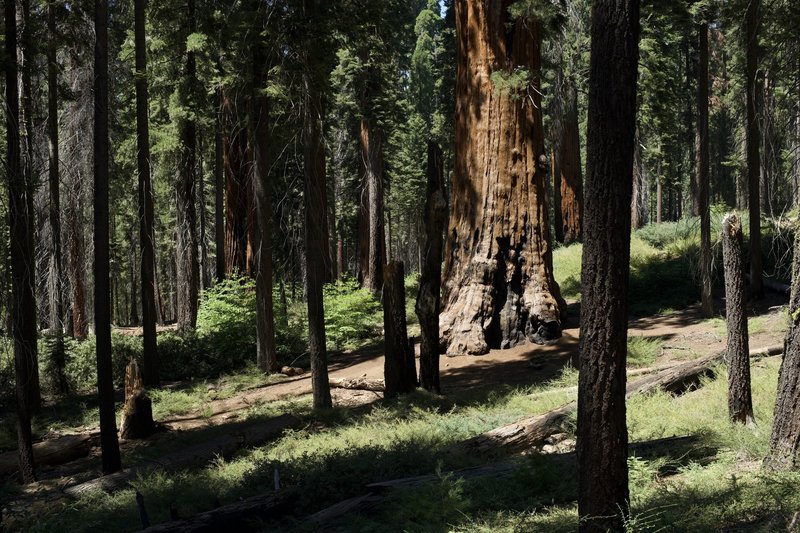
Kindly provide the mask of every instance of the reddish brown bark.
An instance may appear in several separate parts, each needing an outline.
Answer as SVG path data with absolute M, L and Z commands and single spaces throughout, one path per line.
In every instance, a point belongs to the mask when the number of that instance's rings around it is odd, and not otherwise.
M 507 348 L 525 341 L 544 342 L 560 336 L 565 307 L 553 275 L 545 180 L 547 161 L 545 155 L 539 90 L 540 48 L 540 29 L 537 21 L 510 20 L 508 10 L 511 0 L 493 2 L 460 0 L 455 3 L 458 51 L 456 98 L 456 138 L 451 212 L 447 233 L 440 323 L 442 340 L 449 353 L 483 354 L 492 348 Z M 524 86 L 505 90 L 493 84 L 492 75 L 501 75 L 526 69 L 532 76 Z
M 386 259 L 385 246 L 383 172 L 383 132 L 372 119 L 362 118 L 360 125 L 361 168 L 362 178 L 362 192 L 359 210 L 359 276 L 362 286 L 377 294 L 381 289 L 383 280 L 383 268 Z
M 565 81 L 561 94 L 562 102 L 562 116 L 559 122 L 559 136 L 556 155 L 557 161 L 553 172 L 557 172 L 556 185 L 558 189 L 556 197 L 558 203 L 556 225 L 556 237 L 558 241 L 567 244 L 580 240 L 582 235 L 583 201 L 583 178 L 581 168 L 579 124 L 577 104 L 577 91 L 572 81 Z
M 252 165 L 252 154 L 248 145 L 247 131 L 238 118 L 238 104 L 223 92 L 222 100 L 223 142 L 223 152 L 225 183 L 225 235 L 224 242 L 225 276 L 230 277 L 235 270 L 242 274 L 251 275 L 253 224 L 252 216 L 253 201 L 249 170 Z

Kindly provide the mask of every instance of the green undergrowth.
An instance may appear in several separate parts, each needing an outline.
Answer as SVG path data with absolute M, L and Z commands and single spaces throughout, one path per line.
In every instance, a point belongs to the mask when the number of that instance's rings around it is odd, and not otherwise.
M 298 519 L 336 502 L 365 493 L 365 483 L 420 474 L 437 474 L 438 481 L 423 487 L 392 490 L 371 512 L 347 514 L 331 526 L 333 531 L 574 531 L 577 523 L 575 500 L 576 475 L 571 462 L 535 455 L 518 459 L 518 468 L 509 476 L 467 482 L 447 473 L 452 470 L 507 459 L 501 454 L 480 455 L 455 452 L 451 446 L 465 438 L 520 418 L 552 409 L 574 398 L 570 391 L 534 394 L 576 383 L 577 372 L 569 367 L 559 377 L 539 387 L 475 394 L 456 403 L 420 392 L 392 401 L 383 401 L 361 410 L 304 411 L 307 428 L 288 432 L 277 441 L 231 458 L 218 458 L 202 468 L 175 473 L 162 473 L 142 476 L 133 483 L 144 496 L 153 522 L 167 520 L 171 505 L 183 516 L 271 489 L 276 468 L 285 485 L 295 491 L 293 517 L 262 525 L 268 530 L 313 531 Z M 752 374 L 756 427 L 732 426 L 727 420 L 727 377 L 722 366 L 696 390 L 677 397 L 658 392 L 630 398 L 627 409 L 630 441 L 635 442 L 689 435 L 694 437 L 685 445 L 657 449 L 658 453 L 629 459 L 631 510 L 627 531 L 662 531 L 773 530 L 783 528 L 800 507 L 800 473 L 762 471 L 760 464 L 767 451 L 779 362 L 778 357 L 755 361 Z M 134 530 L 137 522 L 133 489 L 111 495 L 95 494 L 70 504 L 56 514 L 44 514 L 31 526 L 33 531 L 77 531 Z M 302 409 L 300 403 L 285 409 Z

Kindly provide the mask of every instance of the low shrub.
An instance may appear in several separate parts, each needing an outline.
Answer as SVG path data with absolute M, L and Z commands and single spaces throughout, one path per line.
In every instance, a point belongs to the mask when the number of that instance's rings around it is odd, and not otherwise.
M 359 288 L 356 279 L 346 279 L 325 286 L 324 291 L 325 325 L 329 348 L 338 349 L 350 346 L 373 335 L 380 327 L 382 323 L 381 305 L 369 291 Z

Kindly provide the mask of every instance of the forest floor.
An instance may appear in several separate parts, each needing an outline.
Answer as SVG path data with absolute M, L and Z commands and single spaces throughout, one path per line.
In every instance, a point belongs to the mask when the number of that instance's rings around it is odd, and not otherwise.
M 122 442 L 124 463 L 141 468 L 122 484 L 136 486 L 163 513 L 186 498 L 175 494 L 175 476 L 197 476 L 197 470 L 222 468 L 218 461 L 237 461 L 236 456 L 262 453 L 264 444 L 284 434 L 275 447 L 290 446 L 294 439 L 313 440 L 312 435 L 328 435 L 327 439 L 339 439 L 351 424 L 357 426 L 389 410 L 388 420 L 395 416 L 409 425 L 416 409 L 443 418 L 466 409 L 470 414 L 453 417 L 456 424 L 461 417 L 465 426 L 444 438 L 442 444 L 451 444 L 535 412 L 545 412 L 574 398 L 569 386 L 576 384 L 575 368 L 579 341 L 577 323 L 578 303 L 570 304 L 570 320 L 561 339 L 547 346 L 525 345 L 507 350 L 495 350 L 481 357 L 448 357 L 441 360 L 442 397 L 433 397 L 420 392 L 403 401 L 384 402 L 379 391 L 333 389 L 335 409 L 327 414 L 311 411 L 309 375 L 279 378 L 254 375 L 231 376 L 214 382 L 176 383 L 153 393 L 155 416 L 166 430 L 145 441 Z M 120 504 L 119 498 L 130 498 L 130 488 L 105 497 L 88 491 L 75 501 L 64 493 L 68 488 L 98 477 L 99 449 L 93 446 L 88 456 L 64 465 L 42 468 L 40 482 L 21 490 L 5 489 L 4 524 L 28 526 L 46 516 L 44 530 L 61 529 L 65 524 L 51 512 L 56 508 L 77 512 L 93 503 L 124 509 L 125 523 L 96 516 L 97 523 L 83 523 L 80 530 L 103 530 L 112 526 L 135 531 L 138 521 L 128 515 L 135 510 L 132 500 Z M 704 319 L 696 305 L 680 310 L 632 318 L 629 323 L 629 370 L 632 375 L 668 367 L 725 349 L 724 318 Z M 749 312 L 750 348 L 781 344 L 786 329 L 785 297 L 772 295 Z M 333 355 L 330 361 L 330 377 L 336 379 L 383 378 L 382 344 L 375 343 L 353 352 Z M 446 464 L 456 467 L 479 465 L 486 459 L 443 459 L 442 449 L 435 447 L 411 469 L 394 466 L 387 471 L 381 459 L 369 455 L 358 468 L 364 477 L 361 481 L 377 481 L 400 474 L 431 473 Z M 212 491 L 192 504 L 184 504 L 180 516 L 187 516 L 187 510 L 218 506 L 226 497 L 251 495 L 256 487 L 267 485 L 262 471 L 253 485 Z M 73 426 L 64 425 L 49 434 L 50 439 L 69 434 L 98 434 L 95 425 Z M 308 483 L 303 467 L 286 466 L 288 480 Z M 165 497 L 146 491 L 156 480 L 173 487 Z M 540 399 L 534 408 L 529 405 L 531 391 L 555 391 L 546 399 Z M 299 504 L 300 513 L 317 510 L 318 502 Z M 335 501 L 340 490 L 319 501 Z M 238 436 L 232 446 L 229 435 Z M 165 518 L 155 511 L 156 520 Z M 341 495 L 356 489 L 348 487 Z

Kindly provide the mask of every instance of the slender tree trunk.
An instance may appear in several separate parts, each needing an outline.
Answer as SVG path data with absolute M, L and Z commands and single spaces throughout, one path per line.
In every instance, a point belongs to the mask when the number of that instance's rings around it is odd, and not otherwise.
M 751 396 L 749 350 L 749 345 L 744 277 L 743 243 L 741 220 L 736 214 L 728 214 L 723 221 L 721 233 L 725 279 L 727 336 L 728 387 L 728 400 L 730 421 L 749 424 L 753 423 L 753 410 Z
M 225 237 L 225 168 L 223 145 L 223 133 L 222 110 L 224 98 L 222 88 L 218 91 L 219 99 L 219 108 L 216 115 L 215 142 L 215 165 L 214 169 L 215 187 L 215 249 L 216 281 L 221 282 L 225 277 L 226 270 Z
M 567 80 L 562 93 L 563 101 L 563 114 L 560 132 L 561 136 L 558 145 L 558 156 L 557 170 L 560 174 L 558 182 L 559 191 L 557 197 L 560 204 L 559 213 L 561 218 L 557 220 L 563 237 L 561 242 L 568 244 L 580 240 L 582 235 L 583 199 L 583 178 L 581 169 L 580 150 L 580 144 L 577 89 L 572 81 Z
M 275 343 L 275 325 L 273 309 L 272 224 L 272 210 L 268 169 L 269 118 L 267 97 L 263 93 L 266 80 L 264 70 L 268 67 L 261 43 L 255 45 L 253 61 L 254 75 L 254 104 L 252 129 L 253 135 L 252 143 L 254 154 L 253 196 L 254 200 L 254 244 L 256 289 L 257 343 L 257 363 L 261 371 L 271 373 L 279 371 Z
M 206 204 L 205 179 L 204 145 L 203 141 L 204 137 L 202 128 L 198 140 L 198 203 L 200 232 L 199 237 L 200 258 L 199 267 L 199 280 L 201 290 L 207 289 L 210 285 L 208 263 L 207 236 Z
M 35 370 L 33 362 L 37 355 L 36 309 L 31 266 L 33 255 L 31 236 L 33 229 L 33 213 L 29 211 L 26 197 L 27 189 L 21 166 L 20 150 L 18 74 L 17 57 L 17 25 L 15 0 L 4 0 L 5 28 L 5 64 L 7 167 L 8 176 L 10 247 L 11 265 L 12 299 L 10 312 L 14 352 L 16 402 L 16 423 L 20 473 L 21 482 L 28 483 L 35 481 L 35 468 L 32 444 L 31 419 L 33 374 Z
M 526 341 L 542 343 L 560 336 L 565 305 L 553 276 L 551 243 L 546 194 L 546 162 L 539 87 L 540 57 L 540 23 L 534 20 L 510 20 L 508 8 L 512 1 L 480 2 L 457 0 L 455 4 L 458 49 L 456 99 L 455 162 L 451 197 L 452 201 L 445 256 L 440 325 L 447 352 L 454 354 L 483 354 L 492 348 L 508 348 Z M 524 68 L 533 74 L 526 86 L 507 90 L 493 86 L 492 75 L 502 75 Z
M 662 214 L 663 210 L 662 206 L 663 200 L 663 189 L 662 182 L 660 177 L 656 178 L 657 184 L 657 193 L 656 212 L 657 224 L 662 224 Z
M 593 3 L 587 145 L 586 213 L 582 267 L 581 329 L 577 432 L 577 449 L 579 480 L 578 503 L 581 531 L 622 531 L 624 518 L 629 512 L 627 453 L 628 449 L 625 396 L 630 245 L 630 228 L 636 112 L 639 28 L 639 0 L 599 0 Z
M 176 311 L 177 326 L 179 331 L 193 330 L 196 324 L 198 305 L 199 269 L 197 254 L 195 191 L 196 157 L 196 124 L 193 118 L 182 117 L 178 122 L 179 142 L 178 166 L 176 178 L 176 235 L 177 273 L 176 286 L 177 290 Z M 187 48 L 185 70 L 182 82 L 183 106 L 194 107 L 194 93 L 197 86 L 195 53 Z M 189 33 L 194 32 L 196 27 L 195 0 L 188 0 L 186 17 Z
M 32 23 L 30 12 L 30 0 L 19 0 L 20 9 L 21 37 L 18 48 L 19 68 L 21 93 L 19 103 L 19 119 L 22 162 L 22 174 L 25 191 L 23 197 L 26 203 L 25 209 L 30 217 L 31 228 L 26 234 L 28 250 L 35 251 L 34 238 L 35 213 L 33 200 L 34 192 L 34 142 L 31 71 L 33 64 Z M 41 397 L 38 356 L 32 359 L 30 385 L 27 389 L 30 395 L 28 405 L 32 413 L 38 413 L 41 407 Z M 36 265 L 33 254 L 28 265 L 32 288 L 32 292 L 35 296 Z M 34 321 L 36 321 L 36 312 L 34 303 Z
M 746 159 L 748 182 L 748 189 L 750 260 L 750 293 L 753 298 L 761 299 L 764 295 L 762 272 L 760 212 L 760 182 L 759 128 L 756 103 L 757 97 L 758 43 L 758 34 L 760 13 L 760 0 L 749 0 L 744 23 L 746 44 Z
M 698 186 L 698 206 L 701 223 L 700 265 L 701 273 L 701 293 L 702 309 L 705 316 L 710 318 L 713 314 L 713 303 L 711 269 L 712 263 L 710 209 L 710 191 L 709 132 L 709 100 L 708 23 L 704 21 L 699 27 L 699 50 L 697 96 L 697 112 L 696 161 L 696 179 Z
M 785 350 L 779 375 L 774 419 L 770 441 L 770 453 L 766 460 L 766 464 L 775 468 L 796 468 L 800 462 L 800 393 L 800 234 L 795 233 L 795 237 L 792 270 L 792 291 L 789 309 L 790 325 L 785 340 Z
M 62 260 L 59 167 L 59 141 L 57 55 L 56 10 L 54 2 L 48 2 L 47 9 L 48 44 L 47 50 L 48 102 L 48 146 L 49 150 L 48 179 L 50 199 L 49 220 L 52 237 L 51 259 L 50 260 L 53 271 L 52 297 L 53 305 L 51 324 L 56 339 L 52 354 L 52 365 L 55 371 L 55 385 L 58 393 L 65 394 L 69 387 L 65 372 L 66 360 L 64 344 L 64 310 L 62 290 L 63 267 Z
M 94 129 L 94 281 L 97 374 L 100 417 L 102 468 L 104 475 L 121 470 L 121 461 L 117 433 L 112 368 L 111 324 L 111 308 L 109 278 L 109 151 L 108 78 L 108 0 L 95 0 L 94 19 L 95 33 L 94 114 L 95 118 Z
M 360 208 L 360 219 L 361 273 L 362 285 L 375 295 L 381 291 L 383 279 L 383 268 L 386 256 L 385 245 L 383 171 L 383 132 L 370 118 L 362 118 L 360 124 L 360 139 L 363 187 Z
M 636 230 L 646 225 L 648 210 L 647 193 L 649 185 L 646 180 L 643 163 L 638 124 L 634 146 L 633 190 L 632 195 L 631 218 L 632 229 Z
M 305 96 L 303 136 L 304 146 L 304 162 L 305 242 L 307 300 L 309 331 L 309 350 L 311 362 L 313 408 L 330 408 L 332 404 L 328 375 L 322 288 L 330 268 L 326 268 L 325 257 L 328 246 L 324 228 L 327 218 L 325 206 L 326 194 L 325 182 L 326 162 L 322 128 L 323 106 L 323 98 L 319 90 L 319 82 L 311 71 L 317 66 L 313 59 L 306 58 L 307 71 L 304 75 Z M 306 0 L 304 4 L 310 19 L 317 18 L 320 10 L 319 0 Z M 315 53 L 307 50 L 307 54 Z
M 412 392 L 417 384 L 416 367 L 413 348 L 409 342 L 407 331 L 407 323 L 405 310 L 404 267 L 402 262 L 390 262 L 385 267 L 382 288 L 382 296 L 384 315 L 385 347 L 386 354 L 384 359 L 385 397 L 391 397 Z
M 149 124 L 149 97 L 148 93 L 145 12 L 147 0 L 135 0 L 135 51 L 136 73 L 137 150 L 139 235 L 141 251 L 141 263 L 140 267 L 141 279 L 142 316 L 143 338 L 143 382 L 146 387 L 157 387 L 160 382 L 159 361 L 157 348 L 155 283 L 154 203 L 150 167 Z
M 440 349 L 439 342 L 439 318 L 441 303 L 441 279 L 443 235 L 447 217 L 447 202 L 443 169 L 443 157 L 441 148 L 433 142 L 428 142 L 427 167 L 427 192 L 424 216 L 425 220 L 425 255 L 420 267 L 421 273 L 415 310 L 419 319 L 421 336 L 420 353 L 420 385 L 428 391 L 440 393 L 439 364 Z

